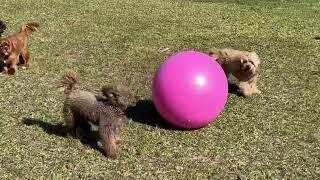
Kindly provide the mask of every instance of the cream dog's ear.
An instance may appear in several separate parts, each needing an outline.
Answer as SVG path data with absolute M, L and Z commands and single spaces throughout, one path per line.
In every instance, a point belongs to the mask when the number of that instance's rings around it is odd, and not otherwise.
M 210 49 L 208 52 L 208 54 L 211 58 L 212 57 L 218 61 L 218 63 L 220 63 L 219 60 L 220 54 L 220 50 L 215 48 L 213 48 L 214 49 Z
M 220 49 L 218 52 L 219 56 L 224 57 L 225 58 L 230 56 L 230 49 L 226 48 L 224 49 Z
M 210 56 L 217 60 L 219 59 L 219 55 L 215 54 L 214 54 L 210 55 Z
M 209 56 L 213 57 L 219 64 L 223 64 L 225 60 L 224 57 L 227 57 L 223 54 L 225 54 L 223 50 L 214 48 L 212 50 L 211 48 L 208 52 Z
M 216 58 L 216 57 L 218 54 L 219 50 L 215 48 L 208 50 L 207 54 L 212 57 Z

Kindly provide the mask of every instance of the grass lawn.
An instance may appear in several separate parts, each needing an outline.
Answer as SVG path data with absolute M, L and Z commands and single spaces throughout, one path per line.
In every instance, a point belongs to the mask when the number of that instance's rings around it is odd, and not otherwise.
M 320 5 L 318 0 L 175 0 L 94 0 L 90 1 L 38 0 L 8 0 L 1 3 L 0 17 L 7 23 L 8 29 L 4 36 L 16 32 L 21 25 L 32 20 L 38 20 L 42 27 L 30 37 L 31 67 L 25 70 L 20 68 L 14 76 L 0 78 L 0 179 L 176 179 L 317 179 L 320 175 L 320 94 L 320 41 L 315 39 L 320 33 Z M 63 93 L 57 88 L 58 82 L 67 69 L 73 69 L 81 75 L 85 89 L 95 92 L 99 91 L 102 85 L 120 82 L 128 86 L 137 94 L 146 100 L 150 99 L 152 78 L 159 65 L 171 54 L 184 50 L 196 50 L 203 51 L 213 47 L 221 48 L 228 47 L 237 49 L 257 51 L 262 60 L 262 70 L 259 86 L 263 94 L 244 99 L 231 93 L 224 111 L 218 119 L 207 127 L 196 131 L 178 131 L 168 129 L 162 126 L 151 105 L 140 105 L 141 113 L 135 118 L 129 118 L 122 132 L 122 141 L 117 161 L 106 159 L 99 151 L 83 145 L 78 139 L 65 138 L 62 115 Z M 172 50 L 161 55 L 159 51 L 168 47 Z

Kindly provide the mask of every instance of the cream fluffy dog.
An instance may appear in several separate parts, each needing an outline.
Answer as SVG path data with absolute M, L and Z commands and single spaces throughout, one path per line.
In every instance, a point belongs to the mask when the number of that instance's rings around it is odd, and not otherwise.
M 231 73 L 235 77 L 236 77 L 239 82 L 239 93 L 244 96 L 250 96 L 254 94 L 260 94 L 261 92 L 257 87 L 257 83 L 259 72 L 260 61 L 259 57 L 255 52 L 241 51 L 228 48 L 223 49 L 213 49 L 209 51 L 209 56 L 216 58 L 217 62 L 221 65 L 227 77 L 227 79 Z

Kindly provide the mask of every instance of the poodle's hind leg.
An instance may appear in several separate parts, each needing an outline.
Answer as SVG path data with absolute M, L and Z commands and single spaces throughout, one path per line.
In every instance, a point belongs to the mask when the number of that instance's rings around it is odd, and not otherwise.
M 68 135 L 72 135 L 70 136 L 74 137 L 76 136 L 76 118 L 70 107 L 67 102 L 65 102 L 63 108 L 63 113 L 65 124 L 68 130 Z
M 99 132 L 101 144 L 104 151 L 104 155 L 113 159 L 116 159 L 117 157 L 117 145 L 116 140 L 115 133 L 112 128 L 111 125 L 108 125 L 102 121 L 106 121 L 104 120 L 100 120 L 99 127 Z

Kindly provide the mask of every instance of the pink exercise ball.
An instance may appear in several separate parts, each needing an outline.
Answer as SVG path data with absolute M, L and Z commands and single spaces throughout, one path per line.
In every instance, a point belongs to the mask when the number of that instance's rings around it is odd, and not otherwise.
M 227 100 L 228 92 L 228 82 L 224 72 L 220 65 L 211 57 L 203 53 L 194 51 L 184 51 L 170 57 L 161 65 L 156 74 L 153 81 L 152 98 L 155 106 L 160 115 L 169 123 L 177 128 L 186 129 L 197 129 L 206 126 L 217 118 L 218 115 L 222 112 Z

